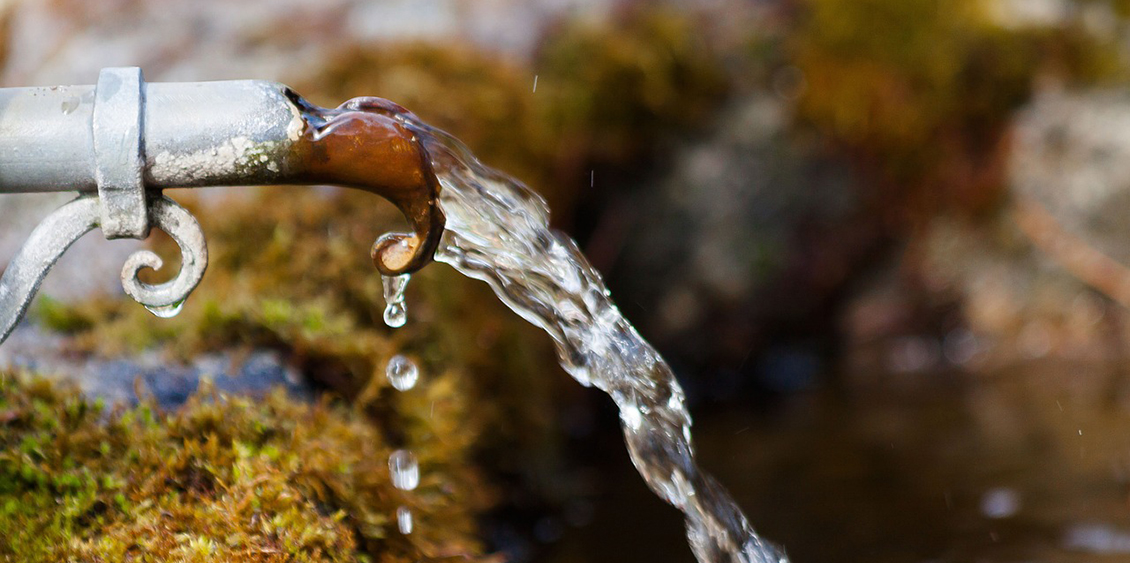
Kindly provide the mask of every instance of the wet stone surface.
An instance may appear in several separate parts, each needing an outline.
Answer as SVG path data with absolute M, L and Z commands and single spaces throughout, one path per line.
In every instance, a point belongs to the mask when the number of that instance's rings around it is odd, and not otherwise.
M 17 369 L 32 371 L 54 379 L 75 384 L 89 399 L 101 398 L 110 403 L 137 404 L 139 391 L 152 397 L 161 408 L 172 408 L 184 404 L 206 379 L 211 381 L 213 388 L 219 392 L 253 396 L 264 396 L 279 387 L 284 388 L 293 399 L 311 400 L 316 392 L 293 367 L 287 365 L 279 354 L 273 351 L 259 350 L 238 354 L 230 352 L 202 354 L 189 364 L 179 364 L 168 361 L 158 354 L 152 353 L 117 359 L 102 359 L 78 355 L 68 350 L 66 338 L 25 323 L 14 331 L 10 338 L 0 350 L 0 370 Z

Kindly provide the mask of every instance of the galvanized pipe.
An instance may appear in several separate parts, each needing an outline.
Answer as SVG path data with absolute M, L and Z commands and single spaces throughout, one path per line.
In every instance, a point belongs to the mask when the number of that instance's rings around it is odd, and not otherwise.
M 438 186 L 427 154 L 401 119 L 399 106 L 374 98 L 357 99 L 333 111 L 311 106 L 282 84 L 257 80 L 146 84 L 138 68 L 104 68 L 96 85 L 0 89 L 0 193 L 79 191 L 80 198 L 49 216 L 0 276 L 0 343 L 27 309 L 46 272 L 79 235 L 99 226 L 106 238 L 146 238 L 152 224 L 169 233 L 182 246 L 182 269 L 174 280 L 152 287 L 137 280 L 137 272 L 144 267 L 160 268 L 160 258 L 144 250 L 127 259 L 121 278 L 127 294 L 159 314 L 176 310 L 200 280 L 207 265 L 207 251 L 199 224 L 188 212 L 160 193 L 164 188 L 285 184 L 336 184 L 381 194 L 404 212 L 415 232 L 408 234 L 385 234 L 373 247 L 374 262 L 384 275 L 399 275 L 414 271 L 430 261 L 445 222 L 437 203 Z M 76 223 L 65 230 L 58 225 Z
M 142 85 L 142 130 L 145 185 L 150 188 L 275 184 L 287 181 L 294 147 L 303 133 L 304 122 L 285 85 L 261 80 L 177 83 L 146 83 Z M 92 127 L 95 105 L 95 85 L 0 89 L 0 192 L 95 191 L 98 186 L 95 171 L 96 157 Z

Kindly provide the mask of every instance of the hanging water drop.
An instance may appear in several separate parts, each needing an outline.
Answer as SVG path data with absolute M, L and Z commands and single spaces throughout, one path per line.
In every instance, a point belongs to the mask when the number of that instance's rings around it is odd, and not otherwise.
M 405 302 L 405 291 L 410 277 L 409 273 L 396 276 L 382 276 L 383 293 L 386 305 L 383 315 L 384 322 L 391 328 L 398 328 L 405 325 L 407 318 L 407 314 Z
M 390 455 L 388 463 L 393 486 L 398 489 L 403 490 L 413 490 L 419 485 L 419 469 L 416 456 L 410 451 L 406 450 L 396 450 Z
M 396 303 L 394 304 L 387 305 L 384 311 L 383 318 L 387 326 L 391 328 L 400 328 L 406 324 L 407 314 L 406 309 L 403 303 Z
M 413 515 L 410 509 L 405 506 L 398 507 L 396 512 L 398 527 L 401 534 L 406 535 L 410 534 L 413 529 Z
M 419 377 L 419 370 L 416 364 L 408 358 L 402 355 L 396 355 L 389 360 L 386 369 L 386 376 L 390 384 L 396 389 L 400 391 L 406 391 L 413 388 L 417 382 Z
M 160 318 L 167 319 L 177 316 L 183 308 L 185 301 L 183 300 L 170 305 L 158 306 L 153 306 L 145 305 L 145 308 L 151 312 L 154 315 Z

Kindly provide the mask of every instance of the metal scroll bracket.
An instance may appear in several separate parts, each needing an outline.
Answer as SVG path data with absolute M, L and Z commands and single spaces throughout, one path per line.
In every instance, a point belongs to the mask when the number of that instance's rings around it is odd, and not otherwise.
M 48 216 L 32 233 L 0 277 L 0 342 L 4 341 L 24 315 L 48 271 L 71 245 L 87 232 L 99 226 L 107 239 L 129 238 L 145 239 L 153 225 L 166 232 L 180 246 L 182 257 L 181 271 L 171 281 L 155 285 L 147 284 L 137 278 L 143 268 L 160 269 L 163 263 L 160 257 L 148 250 L 137 251 L 126 260 L 121 276 L 124 292 L 159 316 L 169 316 L 176 311 L 201 280 L 207 266 L 207 247 L 199 223 L 188 211 L 156 190 L 146 192 L 143 174 L 145 159 L 142 137 L 145 99 L 145 85 L 139 68 L 108 68 L 101 71 L 95 91 L 91 130 L 93 135 L 94 165 L 98 193 L 83 193 Z

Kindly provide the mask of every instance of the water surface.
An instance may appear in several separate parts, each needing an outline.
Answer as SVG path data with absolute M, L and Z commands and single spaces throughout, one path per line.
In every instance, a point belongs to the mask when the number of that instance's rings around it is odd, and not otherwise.
M 843 563 L 969 562 L 1034 563 L 1130 561 L 1130 391 L 1123 368 L 1099 362 L 1062 362 L 1043 360 L 990 374 L 936 373 L 892 376 L 877 385 L 835 385 L 786 399 L 763 413 L 741 408 L 696 412 L 695 434 L 701 464 L 724 482 L 761 532 L 786 546 L 793 561 Z M 694 561 L 678 540 L 678 523 L 662 514 L 637 483 L 625 459 L 613 459 L 600 474 L 604 483 L 591 524 L 567 530 L 562 540 L 550 546 L 552 563 L 641 560 L 659 563 Z

